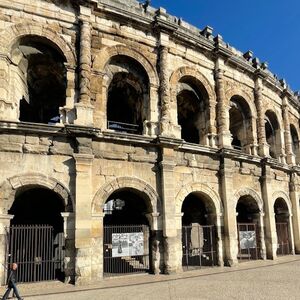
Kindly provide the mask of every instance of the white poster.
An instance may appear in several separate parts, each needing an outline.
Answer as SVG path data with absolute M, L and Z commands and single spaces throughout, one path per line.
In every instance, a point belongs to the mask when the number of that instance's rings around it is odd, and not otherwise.
M 256 248 L 256 232 L 254 231 L 239 231 L 240 249 L 245 249 Z
M 112 234 L 112 257 L 137 256 L 140 256 L 144 254 L 144 239 L 143 232 L 136 232 L 134 233 L 116 233 Z

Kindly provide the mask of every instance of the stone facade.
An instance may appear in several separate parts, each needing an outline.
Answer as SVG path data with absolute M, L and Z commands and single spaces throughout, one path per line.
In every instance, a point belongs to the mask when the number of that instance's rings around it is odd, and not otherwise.
M 152 272 L 157 273 L 182 272 L 182 250 L 181 233 L 184 201 L 191 193 L 212 207 L 212 223 L 217 229 L 218 265 L 231 265 L 237 263 L 238 255 L 237 206 L 242 198 L 243 205 L 256 202 L 255 219 L 259 229 L 262 258 L 276 259 L 278 246 L 276 227 L 278 201 L 282 204 L 278 211 L 284 211 L 289 230 L 289 242 L 292 254 L 300 252 L 300 200 L 299 97 L 291 91 L 283 80 L 279 81 L 251 52 L 241 53 L 224 42 L 221 36 L 214 36 L 210 26 L 200 30 L 167 13 L 163 8 L 155 9 L 131 0 L 42 1 L 2 0 L 0 6 L 0 262 L 5 263 L 6 243 L 5 229 L 14 217 L 11 212 L 14 201 L 24 190 L 37 187 L 50 190 L 59 196 L 63 203 L 64 234 L 66 239 L 65 276 L 74 276 L 78 285 L 101 280 L 103 276 L 103 240 L 104 204 L 115 192 L 129 190 L 140 195 L 147 204 L 149 225 L 154 237 L 152 241 Z M 123 107 L 118 109 L 117 97 L 127 99 Z M 54 114 L 58 112 L 61 120 L 52 125 Z M 5 271 L 0 269 L 0 282 L 4 284 Z M 124 122 L 136 126 L 119 129 Z M 28 119 L 27 112 L 41 119 Z

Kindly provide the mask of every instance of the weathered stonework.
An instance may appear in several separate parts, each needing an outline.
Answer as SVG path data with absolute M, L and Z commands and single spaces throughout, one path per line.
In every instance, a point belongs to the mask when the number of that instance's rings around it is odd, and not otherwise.
M 271 72 L 248 52 L 243 54 L 228 45 L 208 27 L 201 31 L 169 14 L 162 8 L 144 7 L 136 1 L 101 0 L 73 1 L 18 0 L 12 1 L 2 0 L 0 6 L 0 263 L 6 262 L 6 230 L 13 221 L 12 208 L 18 196 L 31 189 L 45 189 L 56 195 L 61 201 L 63 208 L 61 212 L 65 242 L 64 271 L 67 281 L 85 284 L 102 280 L 104 271 L 104 252 L 105 203 L 116 193 L 127 191 L 139 196 L 145 203 L 148 211 L 143 212 L 151 231 L 149 250 L 151 271 L 155 274 L 181 272 L 183 268 L 182 226 L 185 213 L 183 205 L 191 194 L 205 206 L 204 218 L 216 228 L 217 265 L 232 265 L 237 263 L 239 256 L 239 205 L 250 206 L 252 221 L 257 225 L 261 259 L 277 259 L 278 237 L 276 222 L 284 217 L 288 227 L 290 254 L 300 253 L 300 205 L 299 97 L 291 91 L 283 81 L 278 81 Z M 55 72 L 61 68 L 64 90 L 55 91 L 55 95 L 65 104 L 54 108 L 48 103 L 53 97 L 46 98 L 53 88 L 35 78 L 37 85 L 31 86 L 27 80 L 35 76 L 27 70 L 36 70 L 50 57 L 55 59 L 59 65 L 55 70 L 42 68 L 41 74 Z M 33 116 L 43 114 L 44 122 L 22 119 L 32 108 L 35 103 Z M 6 272 L 0 267 L 0 283 L 4 285 Z M 43 87 L 45 91 L 41 100 L 35 96 Z M 32 56 L 38 62 L 32 65 Z

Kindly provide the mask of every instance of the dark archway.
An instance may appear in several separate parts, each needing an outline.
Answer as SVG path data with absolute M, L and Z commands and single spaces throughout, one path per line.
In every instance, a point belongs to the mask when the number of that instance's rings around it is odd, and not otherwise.
M 266 139 L 268 144 L 270 148 L 269 152 L 271 157 L 274 158 L 279 158 L 279 157 L 281 153 L 281 140 L 279 123 L 275 113 L 272 111 L 268 110 L 265 115 L 265 129 Z
M 177 103 L 177 109 L 178 123 L 181 127 L 181 138 L 190 143 L 196 143 L 194 144 L 204 143 L 204 137 L 207 131 L 207 121 L 209 117 L 209 113 L 207 107 L 208 96 L 206 91 L 202 84 L 194 78 L 189 76 L 184 76 L 186 77 L 181 78 L 178 84 Z
M 290 126 L 290 130 L 292 146 L 292 150 L 294 155 L 295 155 L 295 159 L 296 163 L 299 163 L 300 161 L 300 154 L 299 143 L 299 139 L 297 131 L 294 125 L 292 123 Z
M 144 194 L 134 189 L 128 188 L 124 188 L 115 192 L 109 197 L 104 206 L 104 276 L 120 275 L 126 273 L 142 273 L 150 271 L 150 262 L 151 258 L 150 245 L 150 225 L 147 215 L 152 212 L 150 201 Z
M 12 55 L 18 66 L 24 83 L 22 89 L 22 99 L 20 99 L 20 121 L 50 124 L 54 124 L 60 122 L 60 117 L 59 108 L 65 106 L 66 100 L 66 88 L 67 84 L 66 75 L 65 58 L 53 43 L 47 39 L 35 36 L 26 36 L 21 38 L 13 48 Z
M 250 144 L 250 140 L 252 136 L 251 115 L 249 106 L 243 98 L 238 96 L 231 97 L 229 114 L 230 120 L 230 130 L 232 137 L 232 147 L 239 150 L 245 150 L 246 145 Z
M 149 80 L 146 72 L 138 62 L 131 58 L 124 56 L 114 56 L 110 61 L 107 67 L 107 73 L 111 80 L 108 88 L 107 101 L 107 112 L 108 128 L 117 131 L 138 134 L 143 134 L 143 122 L 148 118 L 149 102 Z
M 289 222 L 289 210 L 287 205 L 284 199 L 282 198 L 277 198 L 274 204 L 275 222 L 276 222 L 277 242 L 278 246 L 277 251 L 277 255 L 286 255 L 291 254 L 291 236 Z
M 199 268 L 203 266 L 215 266 L 217 263 L 217 243 L 215 226 L 216 224 L 216 211 L 213 202 L 207 197 L 201 193 L 190 193 L 185 199 L 182 206 L 182 249 L 183 253 L 182 260 L 182 265 L 184 270 Z
M 261 259 L 262 257 L 261 251 L 263 247 L 262 246 L 263 241 L 260 240 L 261 232 L 263 228 L 262 224 L 260 224 L 260 210 L 258 205 L 256 201 L 250 196 L 246 195 L 241 197 L 238 201 L 236 208 L 237 217 L 237 226 L 239 247 L 238 258 L 240 261 L 247 260 L 252 260 Z
M 8 213 L 14 216 L 11 223 L 9 239 L 10 262 L 17 262 L 19 266 L 17 274 L 19 282 L 30 282 L 54 280 L 64 280 L 64 259 L 65 255 L 64 234 L 64 228 L 63 219 L 61 213 L 65 211 L 64 202 L 59 195 L 49 189 L 38 187 L 27 187 L 18 190 L 14 202 Z

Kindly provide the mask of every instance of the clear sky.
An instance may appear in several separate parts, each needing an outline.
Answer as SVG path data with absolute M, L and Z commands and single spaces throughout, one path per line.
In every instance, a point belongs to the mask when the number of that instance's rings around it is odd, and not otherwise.
M 250 50 L 254 51 L 254 56 L 259 58 L 261 62 L 266 60 L 269 64 L 269 69 L 280 78 L 285 78 L 287 82 L 294 91 L 300 90 L 300 0 L 254 0 L 250 1 L 230 0 L 152 0 L 150 5 L 157 8 L 162 7 L 166 8 L 168 13 L 182 18 L 189 23 L 196 26 L 200 29 L 208 25 L 214 28 L 214 34 L 221 34 L 225 41 L 237 49 L 243 52 Z

